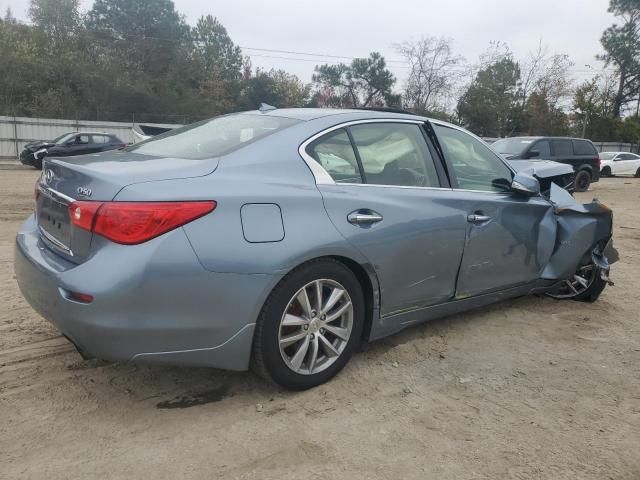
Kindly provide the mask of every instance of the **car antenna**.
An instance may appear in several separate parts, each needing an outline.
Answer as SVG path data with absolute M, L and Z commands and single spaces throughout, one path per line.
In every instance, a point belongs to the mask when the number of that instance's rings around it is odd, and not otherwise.
M 259 111 L 262 113 L 277 109 L 277 107 L 275 107 L 266 103 L 262 102 L 264 103 L 260 103 Z

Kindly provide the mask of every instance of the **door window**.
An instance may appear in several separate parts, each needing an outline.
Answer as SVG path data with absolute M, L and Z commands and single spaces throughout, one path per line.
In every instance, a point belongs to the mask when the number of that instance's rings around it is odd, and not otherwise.
M 513 174 L 507 165 L 486 145 L 481 141 L 468 134 L 453 128 L 437 125 L 433 126 L 458 187 L 462 189 L 495 192 L 505 192 L 510 191 Z
M 87 135 L 78 135 L 76 138 L 76 144 L 83 145 L 85 145 L 89 143 L 89 136 Z
M 350 127 L 356 150 L 360 158 L 364 172 L 363 177 L 368 184 L 422 187 L 440 187 L 434 163 L 419 124 L 388 123 L 370 123 L 357 125 Z
M 621 154 L 615 159 L 618 160 L 633 160 L 637 158 L 632 154 Z
M 529 157 L 532 158 L 548 159 L 551 155 L 550 146 L 548 140 L 542 140 L 535 143 L 531 149 L 529 153 L 530 153 Z M 530 155 L 536 151 L 537 155 Z
M 326 170 L 336 183 L 361 183 L 361 177 L 356 157 L 348 135 L 344 129 L 341 129 L 324 136 L 312 143 L 307 149 L 307 153 Z
M 109 139 L 107 136 L 101 135 L 92 135 L 93 143 L 99 144 L 103 144 L 108 143 Z
M 570 157 L 574 155 L 573 150 L 572 142 L 569 140 L 552 140 L 552 143 L 554 152 L 554 156 L 559 157 Z

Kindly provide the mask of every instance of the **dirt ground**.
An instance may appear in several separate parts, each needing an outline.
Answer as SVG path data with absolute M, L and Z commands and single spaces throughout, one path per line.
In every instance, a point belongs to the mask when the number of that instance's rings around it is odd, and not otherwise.
M 416 327 L 362 349 L 339 376 L 324 386 L 302 393 L 288 393 L 263 383 L 251 374 L 83 361 L 55 329 L 31 310 L 19 293 L 13 274 L 13 243 L 16 230 L 31 211 L 35 171 L 0 165 L 0 468 L 0 479 L 89 479 L 98 478 L 353 479 L 640 479 L 640 179 L 605 179 L 579 198 L 586 201 L 594 195 L 615 210 L 615 243 L 622 257 L 611 271 L 615 286 L 607 288 L 598 302 L 589 304 L 540 298 L 522 298 Z

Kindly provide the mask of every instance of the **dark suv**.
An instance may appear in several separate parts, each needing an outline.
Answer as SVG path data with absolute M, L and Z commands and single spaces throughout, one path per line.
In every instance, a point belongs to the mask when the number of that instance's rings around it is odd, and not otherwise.
M 526 159 L 547 159 L 571 165 L 575 171 L 574 190 L 580 192 L 588 190 L 590 183 L 599 181 L 600 173 L 600 161 L 598 151 L 590 140 L 578 138 L 554 137 L 514 137 L 499 140 L 492 144 L 493 148 L 509 160 Z
M 38 169 L 42 169 L 42 161 L 44 157 L 62 157 L 80 155 L 125 148 L 126 144 L 115 135 L 105 133 L 89 132 L 71 132 L 60 136 L 51 141 L 37 141 L 26 144 L 20 155 L 20 160 L 23 164 L 32 166 Z

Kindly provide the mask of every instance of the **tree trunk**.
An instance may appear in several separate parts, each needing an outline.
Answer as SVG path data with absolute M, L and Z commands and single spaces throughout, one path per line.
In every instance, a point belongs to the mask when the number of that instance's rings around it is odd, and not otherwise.
M 624 89 L 625 72 L 621 70 L 620 75 L 618 90 L 614 101 L 613 110 L 612 115 L 613 113 L 613 118 L 619 118 L 620 116 L 622 105 Z

